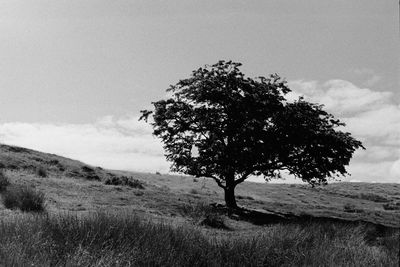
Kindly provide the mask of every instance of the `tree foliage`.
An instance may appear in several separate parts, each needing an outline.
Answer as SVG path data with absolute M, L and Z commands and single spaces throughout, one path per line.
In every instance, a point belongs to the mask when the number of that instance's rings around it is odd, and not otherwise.
M 347 174 L 346 168 L 355 150 L 363 147 L 360 141 L 353 138 L 349 133 L 339 130 L 343 123 L 324 110 L 322 105 L 308 102 L 301 98 L 290 103 L 285 97 L 290 91 L 286 82 L 276 74 L 267 77 L 248 78 L 238 69 L 242 64 L 229 61 L 219 61 L 218 63 L 195 70 L 189 78 L 181 80 L 167 90 L 172 95 L 167 99 L 153 102 L 154 110 L 142 110 L 142 119 L 147 120 L 152 115 L 153 134 L 162 139 L 167 159 L 172 163 L 171 170 L 195 176 L 212 178 L 226 191 L 233 191 L 236 185 L 242 182 L 251 175 L 261 175 L 267 180 L 281 177 L 282 172 L 285 171 L 313 185 L 327 183 L 327 179 Z M 193 153 L 195 147 L 198 153 Z

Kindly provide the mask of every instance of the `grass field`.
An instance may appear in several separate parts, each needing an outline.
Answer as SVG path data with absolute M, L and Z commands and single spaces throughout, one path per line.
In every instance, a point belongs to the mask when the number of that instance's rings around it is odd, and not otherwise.
M 45 212 L 27 213 L 17 209 L 9 210 L 0 203 L 0 266 L 25 266 L 29 264 L 47 266 L 136 266 L 141 265 L 178 266 L 398 266 L 400 215 L 400 184 L 335 183 L 327 186 L 314 188 L 302 185 L 244 183 L 238 186 L 236 194 L 239 205 L 265 213 L 290 215 L 307 218 L 307 220 L 258 224 L 227 213 L 208 204 L 224 202 L 222 192 L 213 181 L 185 176 L 140 173 L 106 170 L 54 155 L 0 144 L 0 166 L 13 187 L 27 186 L 45 194 Z M 120 185 L 112 185 L 120 180 L 125 182 Z

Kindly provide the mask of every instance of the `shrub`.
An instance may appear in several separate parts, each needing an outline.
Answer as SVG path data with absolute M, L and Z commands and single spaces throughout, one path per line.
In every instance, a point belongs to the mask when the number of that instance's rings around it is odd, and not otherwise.
M 81 167 L 82 171 L 89 173 L 95 172 L 94 171 L 94 169 L 87 166 L 83 166 Z
M 20 167 L 14 164 L 9 164 L 8 163 L 7 168 L 13 170 L 18 170 L 19 168 Z
M 355 212 L 355 206 L 354 204 L 346 203 L 344 206 L 344 211 L 347 212 Z
M 48 164 L 51 165 L 58 165 L 61 163 L 57 160 L 56 159 L 48 161 Z
M 100 181 L 101 179 L 96 173 L 94 169 L 90 167 L 86 166 L 82 166 L 81 169 L 83 172 L 83 174 L 79 174 L 82 178 L 83 177 L 88 180 L 93 180 Z M 77 172 L 79 173 L 79 171 L 75 171 Z
M 144 187 L 143 182 L 137 179 L 128 179 L 127 185 L 134 188 L 140 189 L 144 189 Z
M 345 212 L 354 213 L 361 213 L 364 211 L 361 209 L 357 209 L 355 205 L 350 203 L 346 203 L 344 206 L 344 210 Z
M 45 210 L 45 197 L 43 193 L 32 188 L 25 186 L 14 186 L 6 189 L 2 197 L 3 203 L 6 208 L 10 209 L 14 209 L 18 208 L 22 211 L 29 212 L 29 211 L 36 212 L 41 212 Z
M 7 186 L 11 185 L 10 184 L 8 177 L 4 174 L 4 173 L 0 168 L 0 192 L 4 191 L 5 189 L 6 191 Z
M 361 193 L 359 196 L 360 199 L 363 199 L 375 202 L 388 202 L 389 200 L 385 197 L 377 194 L 371 193 Z
M 45 168 L 41 166 L 37 168 L 36 172 L 37 176 L 44 178 L 47 177 L 47 172 Z
M 387 203 L 383 204 L 383 208 L 386 210 L 400 210 L 400 202 L 394 202 L 392 203 Z
M 114 176 L 112 177 L 110 177 L 105 180 L 104 184 L 109 185 L 120 185 L 132 187 L 132 188 L 143 189 L 145 188 L 142 181 L 138 180 L 139 179 L 134 179 L 131 177 L 122 176 L 118 177 Z
M 98 175 L 90 173 L 84 176 L 84 178 L 88 180 L 91 180 L 100 181 L 101 179 Z

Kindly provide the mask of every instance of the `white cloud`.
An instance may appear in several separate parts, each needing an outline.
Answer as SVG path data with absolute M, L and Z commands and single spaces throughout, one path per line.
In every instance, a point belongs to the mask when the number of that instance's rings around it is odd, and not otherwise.
M 321 85 L 315 81 L 309 82 L 301 80 L 289 82 L 290 89 L 291 88 L 295 91 L 289 94 L 290 99 L 295 99 L 299 96 L 303 96 L 313 102 L 324 104 L 327 110 L 331 111 L 335 111 L 335 113 L 345 115 L 375 109 L 390 100 L 390 99 L 393 94 L 390 92 L 379 92 L 366 88 L 360 88 L 350 82 L 342 80 L 330 80 Z
M 341 180 L 345 181 L 349 181 L 354 179 L 363 181 L 364 182 L 374 182 L 372 181 L 381 182 L 392 182 L 390 183 L 400 182 L 398 177 L 395 173 L 391 172 L 394 162 L 392 161 L 363 162 L 362 160 L 355 158 L 348 168 L 348 170 L 351 174 L 351 176 Z
M 352 117 L 345 118 L 344 120 L 347 124 L 347 129 L 352 132 L 362 137 L 371 139 L 377 139 L 376 142 L 389 145 L 398 146 L 400 145 L 400 106 L 393 105 L 389 104 L 383 104 L 375 110 L 364 111 L 366 112 L 361 112 Z
M 33 123 L 33 124 L 17 122 L 0 124 L 0 139 L 2 143 L 12 144 L 51 153 L 59 154 L 65 156 L 81 160 L 87 163 L 113 169 L 120 169 L 150 172 L 159 171 L 167 172 L 169 164 L 165 161 L 161 144 L 152 134 L 151 127 L 143 122 L 138 122 L 137 117 L 131 117 L 118 119 L 109 116 L 99 119 L 95 124 L 49 124 Z
M 393 182 L 397 182 L 400 183 L 400 159 L 396 161 L 392 164 L 392 165 L 390 169 L 390 174 L 393 178 L 394 176 L 395 181 Z

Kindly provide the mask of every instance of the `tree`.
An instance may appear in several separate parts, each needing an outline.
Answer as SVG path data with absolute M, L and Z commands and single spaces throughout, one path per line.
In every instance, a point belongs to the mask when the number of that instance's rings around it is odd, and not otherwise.
M 267 181 L 273 178 L 280 178 L 283 171 L 314 185 L 327 183 L 327 178 L 333 178 L 347 174 L 346 168 L 355 150 L 363 147 L 361 142 L 356 140 L 348 133 L 336 129 L 345 125 L 323 110 L 323 106 L 305 101 L 301 96 L 297 101 L 290 102 L 284 97 L 291 91 L 284 80 L 275 74 L 268 77 L 248 78 L 239 70 L 241 63 L 219 61 L 218 63 L 193 71 L 191 77 L 181 80 L 166 90 L 172 95 L 167 99 L 153 102 L 154 110 L 142 110 L 141 118 L 147 122 L 150 115 L 152 115 L 153 134 L 161 139 L 164 145 L 166 159 L 172 163 L 170 170 L 199 177 L 206 177 L 214 179 L 218 185 L 224 189 L 226 205 L 231 208 L 237 208 L 234 191 L 236 186 L 252 175 L 262 175 Z M 196 149 L 199 153 L 193 153 Z

